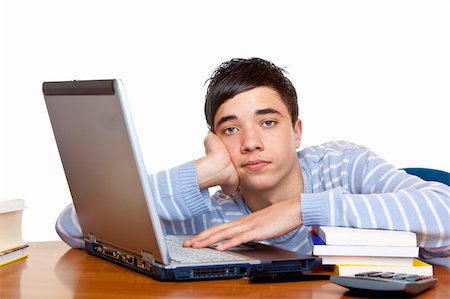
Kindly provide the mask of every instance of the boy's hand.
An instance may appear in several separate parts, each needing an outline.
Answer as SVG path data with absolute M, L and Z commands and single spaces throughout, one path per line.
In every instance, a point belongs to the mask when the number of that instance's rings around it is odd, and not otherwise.
M 268 207 L 231 222 L 226 223 L 212 227 L 184 242 L 183 246 L 186 247 L 200 248 L 209 246 L 220 241 L 225 241 L 216 247 L 216 249 L 222 251 L 235 246 L 251 241 L 259 241 L 281 236 L 297 228 L 302 224 L 300 199 L 296 197 L 276 203 Z
M 215 133 L 209 133 L 206 137 L 204 141 L 206 156 L 196 161 L 197 167 L 197 178 L 200 189 L 204 189 L 206 188 L 220 185 L 224 193 L 230 195 L 237 190 L 239 183 L 239 177 L 230 157 L 227 149 L 225 145 Z

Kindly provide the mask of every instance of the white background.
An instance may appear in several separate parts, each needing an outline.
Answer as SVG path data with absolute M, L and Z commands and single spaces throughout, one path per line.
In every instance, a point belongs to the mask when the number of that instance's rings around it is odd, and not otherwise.
M 342 138 L 367 146 L 397 167 L 414 166 L 433 167 L 450 171 L 449 62 L 449 1 L 441 1 L 210 1 L 0 1 L 0 198 L 25 198 L 27 207 L 24 213 L 23 228 L 25 241 L 58 239 L 53 227 L 58 214 L 71 200 L 49 121 L 41 89 L 42 81 L 121 78 L 125 84 L 147 168 L 149 173 L 168 168 L 201 156 L 203 152 L 203 139 L 207 131 L 203 114 L 204 82 L 220 63 L 234 57 L 262 57 L 286 68 L 298 92 L 300 112 L 304 130 L 302 147 Z

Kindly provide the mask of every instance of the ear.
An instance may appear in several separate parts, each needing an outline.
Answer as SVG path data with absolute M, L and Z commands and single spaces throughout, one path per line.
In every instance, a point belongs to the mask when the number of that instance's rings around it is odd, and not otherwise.
M 295 144 L 296 148 L 299 148 L 301 144 L 302 130 L 302 123 L 300 119 L 297 119 L 297 120 L 294 125 L 293 130 L 295 140 Z

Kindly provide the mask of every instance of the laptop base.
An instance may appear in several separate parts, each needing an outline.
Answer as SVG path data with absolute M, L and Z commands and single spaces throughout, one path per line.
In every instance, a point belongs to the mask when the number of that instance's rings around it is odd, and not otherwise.
M 312 270 L 317 260 L 316 258 L 285 261 L 272 261 L 267 263 L 253 265 L 249 263 L 239 263 L 222 265 L 192 266 L 194 267 L 184 266 L 178 266 L 172 269 L 156 265 L 132 254 L 123 252 L 101 244 L 91 242 L 86 240 L 86 248 L 89 253 L 95 256 L 125 267 L 160 281 L 187 281 L 200 280 L 223 279 L 234 279 L 256 275 L 284 273 L 299 273 Z

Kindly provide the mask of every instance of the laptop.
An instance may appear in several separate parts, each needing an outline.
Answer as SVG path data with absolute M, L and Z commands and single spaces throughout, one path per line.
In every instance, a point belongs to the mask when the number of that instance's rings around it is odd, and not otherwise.
M 247 243 L 223 252 L 210 248 L 195 249 L 182 247 L 182 242 L 190 236 L 165 236 L 163 226 L 158 214 L 154 197 L 151 190 L 123 85 L 120 79 L 106 80 L 43 82 L 43 92 L 51 124 L 73 201 L 79 220 L 87 250 L 91 254 L 139 272 L 161 281 L 180 281 L 213 279 L 236 278 L 260 274 L 298 273 L 311 270 L 316 262 L 317 258 L 256 242 Z

